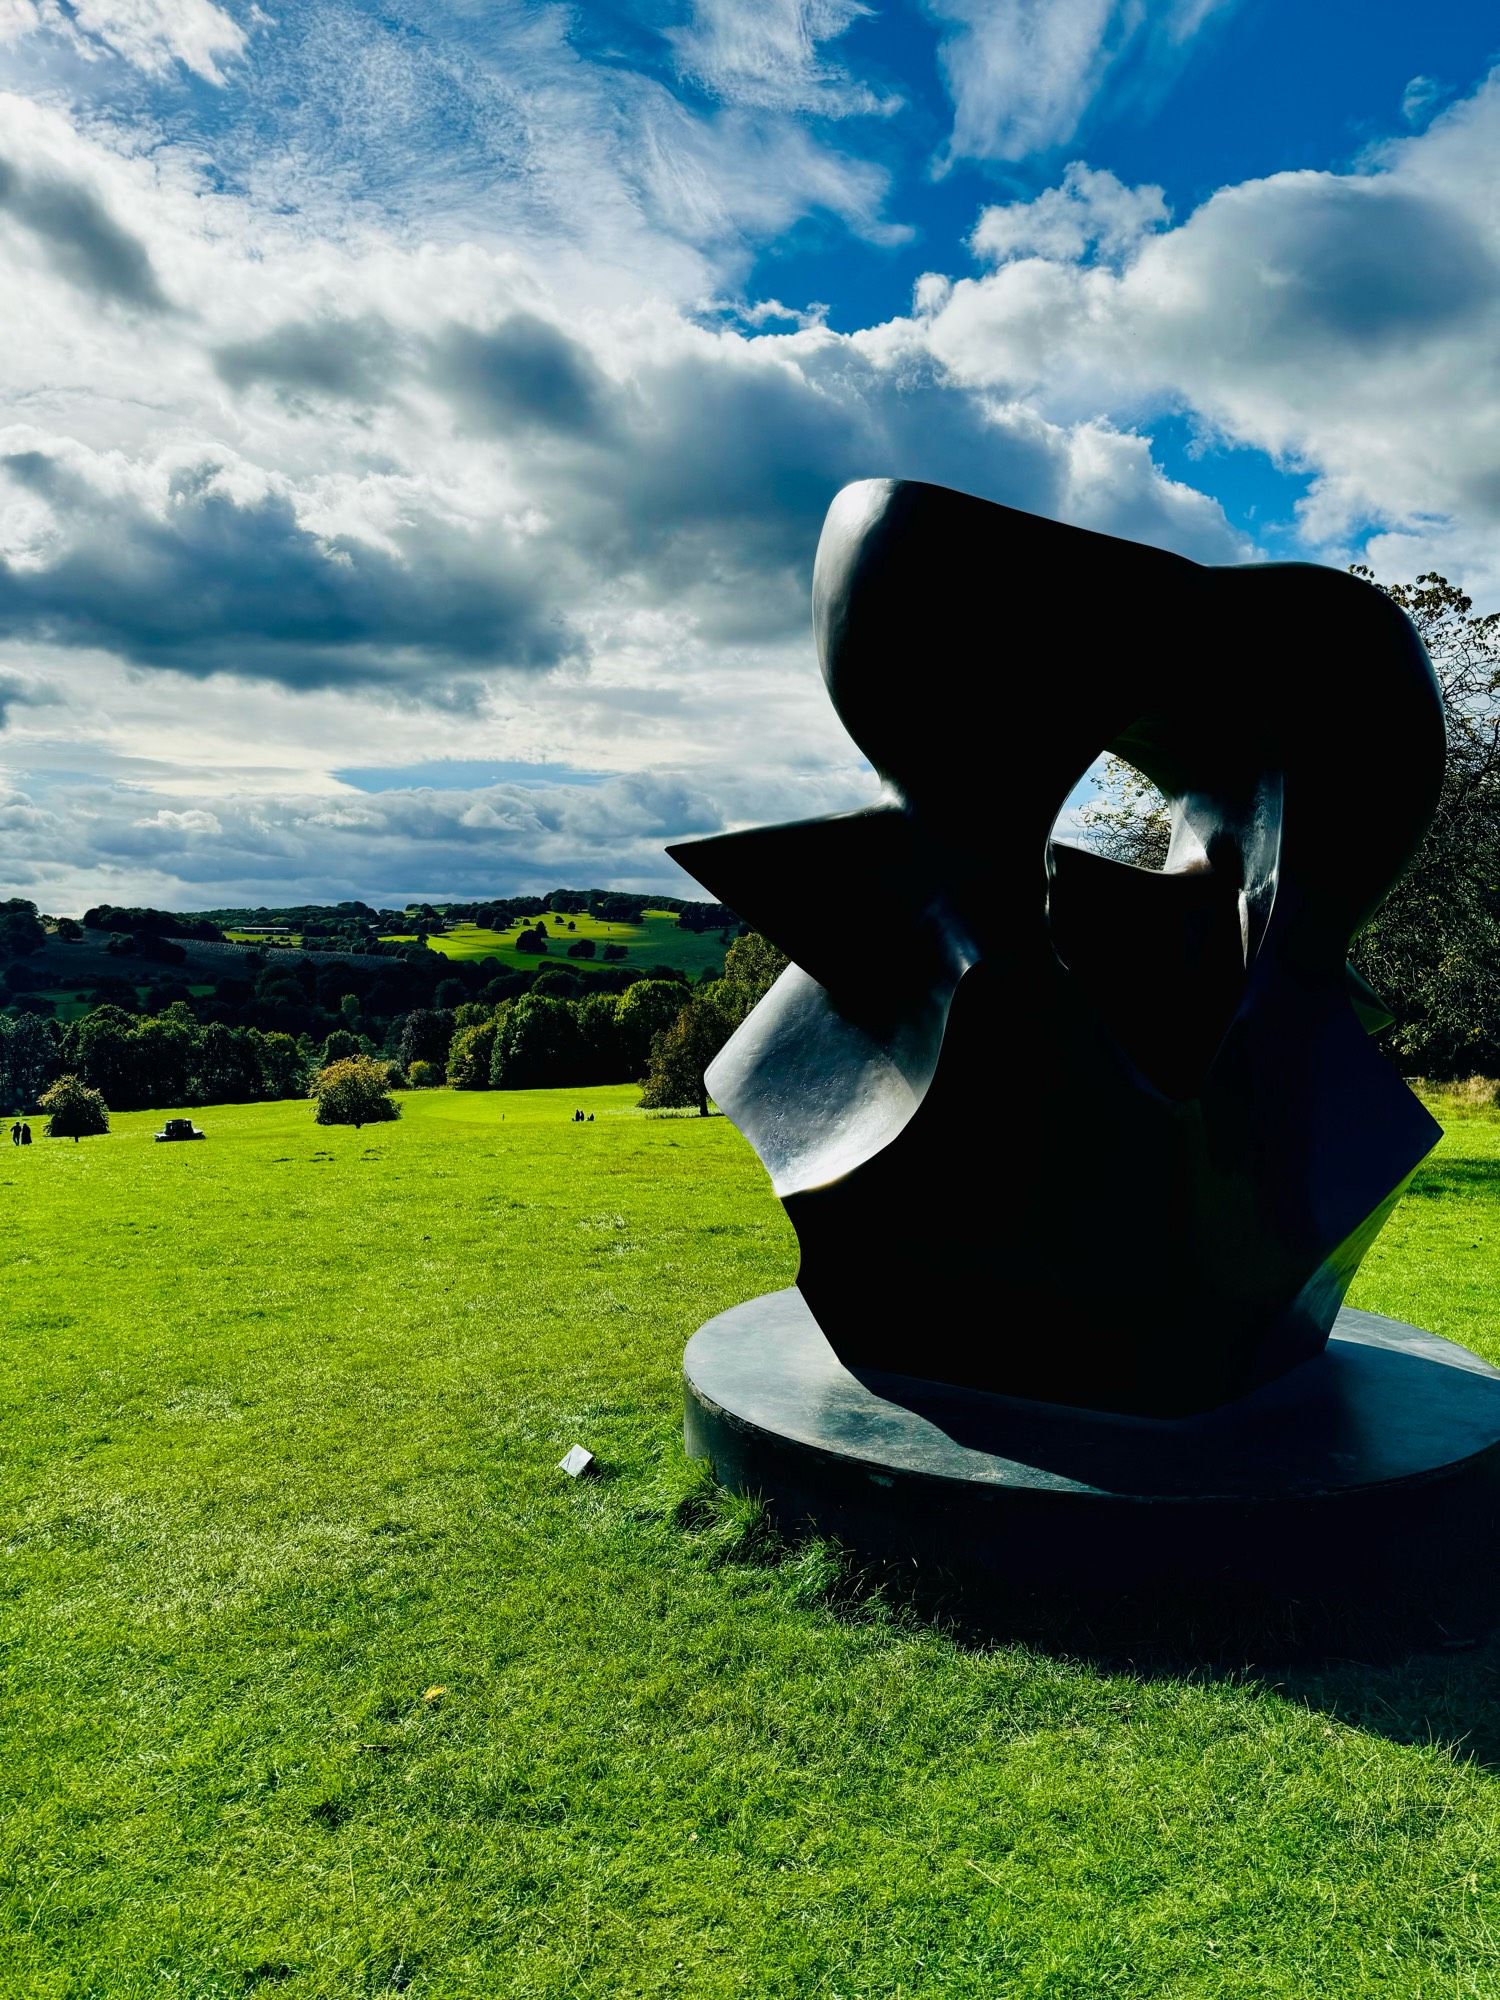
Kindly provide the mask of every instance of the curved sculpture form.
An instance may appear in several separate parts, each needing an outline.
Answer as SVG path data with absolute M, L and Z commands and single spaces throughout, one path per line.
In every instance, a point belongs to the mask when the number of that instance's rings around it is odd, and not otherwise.
M 856 813 L 678 845 L 673 856 L 794 961 L 712 1066 L 709 1088 L 763 1158 L 800 1238 L 802 1294 L 844 1364 L 1102 1410 L 1175 1417 L 1228 1402 L 1320 1353 L 1354 1271 L 1439 1129 L 1365 1036 L 1387 1017 L 1346 965 L 1347 946 L 1411 855 L 1434 809 L 1445 756 L 1442 701 L 1421 644 L 1399 608 L 1356 578 L 1306 564 L 1214 568 L 923 484 L 870 480 L 844 489 L 830 508 L 816 559 L 813 617 L 824 677 L 837 712 L 885 782 L 884 802 Z M 1123 754 L 1173 800 L 1172 844 L 1164 873 L 1133 869 L 1051 839 L 1070 790 L 1104 748 Z M 832 903 L 852 901 L 881 928 L 878 956 L 823 920 Z

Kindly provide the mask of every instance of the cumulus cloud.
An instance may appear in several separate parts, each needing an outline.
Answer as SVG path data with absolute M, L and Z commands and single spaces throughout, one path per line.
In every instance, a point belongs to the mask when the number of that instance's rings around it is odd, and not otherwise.
M 0 745 L 19 779 L 0 814 L 4 874 L 47 904 L 499 892 L 567 879 L 672 884 L 660 845 L 694 830 L 857 805 L 873 782 L 826 707 L 807 635 L 809 565 L 825 508 L 840 484 L 876 473 L 926 479 L 1217 562 L 1254 554 L 1211 498 L 1162 472 L 1149 433 L 1162 411 L 1308 471 L 1305 540 L 1332 553 L 1374 521 L 1383 559 L 1494 566 L 1499 224 L 1482 197 L 1500 166 L 1500 100 L 1488 89 L 1348 173 L 1289 173 L 1225 189 L 1173 224 L 1161 192 L 1076 161 L 1031 199 L 990 203 L 974 220 L 971 263 L 922 275 L 910 315 L 848 331 L 745 291 L 750 245 L 800 224 L 893 244 L 885 166 L 826 143 L 827 119 L 869 109 L 833 58 L 859 11 L 845 0 L 785 0 L 756 12 L 703 0 L 664 57 L 697 79 L 691 91 L 580 59 L 561 9 L 454 16 L 437 62 L 400 10 L 377 23 L 337 1 L 286 15 L 213 59 L 227 90 L 253 65 L 267 122 L 255 135 L 224 119 L 210 173 L 197 146 L 7 98 L 7 179 L 0 180 L 0 288 L 25 298 L 0 359 Z M 1213 8 L 943 3 L 950 68 L 975 40 L 955 117 L 985 155 L 1062 130 L 1110 67 L 1186 46 Z M 334 771 L 480 760 L 604 773 L 601 781 L 355 791 Z M 999 57 L 1033 62 L 1024 90 Z
M 1259 448 L 1313 476 L 1302 525 L 1311 545 L 1334 545 L 1370 522 L 1392 526 L 1500 520 L 1500 221 L 1486 193 L 1500 170 L 1500 84 L 1493 80 L 1418 136 L 1388 147 L 1357 173 L 1290 172 L 1221 189 L 1175 228 L 1152 227 L 1116 265 L 1088 257 L 1090 225 L 1074 217 L 1079 183 L 1071 168 L 1055 201 L 1016 205 L 980 225 L 979 248 L 1027 246 L 991 274 L 929 287 L 920 338 L 953 379 L 1007 398 L 1025 397 L 1061 419 L 1080 411 L 1189 409 L 1208 435 Z
M 169 303 L 159 283 L 148 252 L 137 236 L 115 219 L 99 196 L 83 182 L 47 172 L 27 173 L 0 156 L 0 215 L 21 226 L 33 239 L 48 262 L 62 276 L 101 299 L 148 312 L 165 312 Z
M 1160 186 L 1127 187 L 1112 172 L 1091 170 L 1084 162 L 1075 161 L 1066 168 L 1060 184 L 1028 200 L 989 206 L 982 211 L 970 241 L 976 255 L 998 264 L 1029 255 L 1068 262 L 1082 260 L 1091 252 L 1115 262 L 1137 248 L 1145 235 L 1165 225 L 1169 214 Z

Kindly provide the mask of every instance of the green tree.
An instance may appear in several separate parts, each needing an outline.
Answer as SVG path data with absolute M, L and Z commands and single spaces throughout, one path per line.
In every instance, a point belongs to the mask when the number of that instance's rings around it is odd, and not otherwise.
M 315 1122 L 321 1125 L 350 1124 L 358 1128 L 365 1123 L 387 1122 L 400 1116 L 400 1108 L 391 1097 L 384 1066 L 369 1057 L 358 1056 L 337 1061 L 319 1071 L 311 1086 L 311 1093 L 316 1101 Z
M 732 1027 L 738 1026 L 789 965 L 787 957 L 766 938 L 756 932 L 746 932 L 728 948 L 722 979 L 709 989 L 709 998 Z
M 41 1093 L 57 1072 L 58 1058 L 54 1031 L 37 1016 L 0 1014 L 0 1109 L 26 1111 L 35 1106 Z
M 611 994 L 591 993 L 575 1004 L 575 1012 L 584 1048 L 585 1082 L 601 1084 L 630 1081 L 630 1072 L 623 1059 L 623 1041 L 619 1030 L 617 997 Z
M 730 1024 L 706 991 L 699 990 L 681 1009 L 672 1024 L 659 1034 L 651 1050 L 650 1063 L 640 1104 L 643 1108 L 658 1109 L 697 1106 L 701 1117 L 708 1114 L 708 1091 L 704 1073 L 731 1033 Z
M 39 1109 L 48 1115 L 46 1137 L 70 1137 L 77 1141 L 80 1137 L 106 1134 L 109 1129 L 109 1110 L 103 1096 L 73 1075 L 63 1075 L 40 1098 Z
M 137 1018 L 112 1004 L 97 1008 L 79 1021 L 71 1032 L 68 1058 L 79 1080 L 117 1106 L 127 1108 L 145 1103 L 135 1032 Z
M 488 1018 L 459 1027 L 450 1046 L 447 1070 L 448 1080 L 453 1087 L 467 1090 L 488 1088 L 498 1023 L 496 1018 Z
M 252 1032 L 260 1060 L 262 1092 L 269 1099 L 284 1099 L 300 1096 L 307 1087 L 307 1063 L 296 1041 L 288 1034 L 278 1031 Z
M 644 979 L 636 982 L 621 995 L 616 1006 L 621 1059 L 626 1077 L 639 1078 L 645 1077 L 656 1037 L 672 1024 L 687 999 L 688 989 L 675 980 Z
M 527 994 L 509 1005 L 498 1028 L 492 1056 L 490 1079 L 492 1087 L 505 1089 L 562 1087 L 582 1082 L 584 1066 L 584 1043 L 576 1015 L 570 1002 Z
M 130 1059 L 135 1087 L 140 1103 L 153 1106 L 181 1105 L 188 1099 L 198 1037 L 196 1029 L 162 1015 L 141 1020 L 131 1035 Z M 122 1109 L 136 1100 L 118 1099 Z
M 438 1064 L 418 1058 L 411 1062 L 407 1074 L 410 1087 L 421 1089 L 437 1087 L 444 1082 L 444 1072 Z
M 0 960 L 28 956 L 42 949 L 46 941 L 46 934 L 34 903 L 20 898 L 10 898 L 0 903 Z
M 397 1058 L 409 1072 L 412 1064 L 419 1061 L 431 1063 L 441 1070 L 445 1067 L 454 1031 L 454 1017 L 451 1011 L 444 1009 L 417 1009 L 407 1014 L 402 1022 L 397 1049 Z
M 1387 897 L 1353 947 L 1352 961 L 1396 1016 L 1388 1041 L 1403 1069 L 1444 1077 L 1500 1073 L 1500 614 L 1475 615 L 1471 599 L 1437 573 L 1426 573 L 1411 584 L 1381 586 L 1417 626 L 1442 688 L 1448 721 L 1448 748 L 1442 792 L 1431 828 L 1406 874 Z

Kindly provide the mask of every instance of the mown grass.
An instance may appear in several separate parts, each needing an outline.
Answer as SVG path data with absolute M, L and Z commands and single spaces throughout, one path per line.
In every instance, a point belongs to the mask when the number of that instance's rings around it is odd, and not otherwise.
M 305 1103 L 205 1110 L 206 1145 L 153 1147 L 158 1114 L 120 1115 L 109 1138 L 0 1155 L 6 1241 L 0 1786 L 5 1805 L 0 1994 L 11 1996 L 573 1996 L 974 1996 L 976 2000 L 1170 1996 L 1492 1996 L 1500 1992 L 1500 1717 L 1490 1652 L 1258 1676 L 1122 1669 L 1009 1645 L 977 1647 L 850 1589 L 829 1550 L 779 1548 L 744 1503 L 718 1503 L 680 1456 L 677 1372 L 683 1339 L 709 1312 L 791 1276 L 794 1244 L 753 1158 L 727 1121 L 641 1117 L 627 1092 L 409 1096 L 396 1126 L 317 1129 Z M 1416 1318 L 1500 1358 L 1494 1280 L 1500 1117 L 1464 1115 L 1365 1267 L 1357 1302 Z M 606 1476 L 575 1485 L 554 1464 L 575 1440 L 598 1452 Z
M 553 962 L 587 974 L 589 963 L 601 964 L 604 943 L 623 944 L 627 955 L 621 962 L 645 970 L 659 964 L 697 976 L 703 969 L 722 969 L 726 947 L 718 932 L 698 933 L 681 929 L 675 912 L 645 910 L 640 925 L 605 922 L 584 913 L 544 912 L 549 937 L 549 952 L 545 955 L 517 952 L 514 941 L 525 925 L 517 921 L 508 930 L 497 931 L 465 923 L 428 939 L 429 948 L 453 959 L 494 959 L 507 968 L 537 969 Z M 585 937 L 595 940 L 600 949 L 596 960 L 579 962 L 567 959 L 567 945 Z

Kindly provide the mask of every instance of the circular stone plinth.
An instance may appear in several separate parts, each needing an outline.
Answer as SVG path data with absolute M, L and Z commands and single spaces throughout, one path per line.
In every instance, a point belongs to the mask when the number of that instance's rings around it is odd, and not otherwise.
M 1084 1591 L 1247 1584 L 1283 1595 L 1375 1593 L 1377 1601 L 1484 1580 L 1500 1517 L 1500 1373 L 1459 1345 L 1377 1315 L 1344 1308 L 1324 1355 L 1236 1403 L 1186 1419 L 1143 1419 L 1028 1402 L 893 1374 L 853 1373 L 835 1356 L 796 1288 L 762 1296 L 710 1320 L 690 1341 L 684 1358 L 687 1445 L 731 1490 L 762 1495 L 782 1528 L 830 1534 L 864 1555 L 981 1573 L 1026 1587 Z

